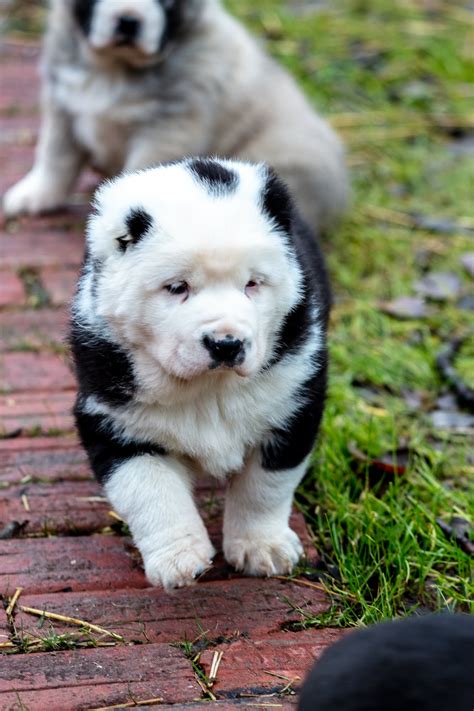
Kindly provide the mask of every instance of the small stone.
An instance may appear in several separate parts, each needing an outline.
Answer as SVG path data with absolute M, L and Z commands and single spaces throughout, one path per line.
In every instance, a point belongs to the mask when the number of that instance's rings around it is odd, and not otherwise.
M 456 274 L 448 272 L 431 272 L 421 279 L 416 281 L 414 285 L 415 289 L 420 295 L 435 301 L 444 301 L 452 299 L 458 296 L 461 290 L 461 281 Z
M 388 302 L 384 302 L 380 304 L 380 309 L 384 312 L 399 319 L 411 319 L 424 318 L 429 315 L 429 311 L 425 302 L 422 298 L 416 297 L 403 296 Z
M 462 265 L 465 269 L 468 274 L 472 277 L 474 277 L 474 252 L 463 254 L 460 260 Z

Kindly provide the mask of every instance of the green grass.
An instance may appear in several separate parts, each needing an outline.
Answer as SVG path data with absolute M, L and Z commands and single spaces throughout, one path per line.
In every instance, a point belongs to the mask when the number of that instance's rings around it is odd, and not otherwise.
M 435 356 L 448 340 L 474 332 L 473 312 L 459 309 L 454 301 L 432 304 L 429 318 L 399 322 L 381 312 L 379 303 L 404 295 L 414 295 L 413 282 L 427 271 L 454 271 L 462 280 L 465 294 L 474 286 L 460 263 L 460 256 L 473 249 L 472 237 L 461 228 L 473 224 L 474 161 L 472 155 L 461 155 L 452 150 L 453 137 L 474 128 L 474 57 L 469 32 L 474 16 L 463 3 L 440 0 L 428 4 L 418 0 L 330 0 L 318 10 L 295 11 L 305 5 L 304 0 L 228 0 L 227 5 L 257 34 L 265 37 L 269 49 L 294 75 L 318 108 L 328 115 L 346 141 L 353 188 L 352 207 L 340 228 L 325 242 L 335 295 L 330 335 L 331 357 L 329 397 L 313 470 L 300 489 L 297 500 L 312 528 L 317 548 L 322 552 L 323 565 L 316 573 L 334 602 L 331 611 L 314 619 L 301 612 L 301 625 L 360 625 L 412 612 L 417 608 L 464 610 L 474 598 L 471 558 L 443 534 L 435 519 L 450 523 L 453 515 L 474 522 L 474 503 L 472 434 L 434 429 L 430 415 L 445 387 L 435 369 Z M 353 451 L 359 450 L 371 458 L 396 451 L 402 444 L 410 453 L 407 471 L 375 481 L 368 465 L 357 461 Z M 397 224 L 408 213 L 450 220 L 460 226 L 444 235 Z M 41 23 L 41 11 L 29 12 L 30 3 L 20 0 L 11 18 L 10 29 L 34 34 Z M 465 343 L 454 361 L 459 374 L 474 386 L 474 347 Z M 406 391 L 416 394 L 422 404 L 414 409 L 406 402 Z M 393 211 L 384 222 L 381 210 Z
M 474 521 L 474 460 L 467 458 L 473 435 L 433 429 L 430 414 L 445 387 L 435 369 L 435 356 L 448 339 L 474 332 L 473 311 L 459 310 L 454 303 L 433 304 L 427 319 L 398 321 L 380 311 L 380 302 L 415 293 L 412 283 L 423 275 L 423 269 L 455 272 L 462 280 L 466 294 L 473 285 L 460 263 L 460 255 L 473 250 L 472 237 L 459 228 L 443 235 L 378 220 L 381 209 L 448 219 L 460 225 L 473 224 L 474 159 L 451 151 L 452 135 L 462 132 L 474 122 L 474 59 L 468 40 L 469 21 L 474 19 L 461 4 L 439 1 L 431 14 L 416 0 L 394 3 L 390 0 L 333 0 L 324 8 L 299 14 L 291 10 L 305 2 L 248 1 L 234 0 L 228 4 L 256 33 L 265 35 L 270 51 L 293 72 L 317 107 L 330 116 L 346 141 L 353 188 L 352 207 L 343 225 L 325 242 L 335 295 L 330 337 L 331 355 L 329 398 L 312 472 L 299 490 L 298 501 L 312 528 L 323 562 L 316 575 L 330 593 L 334 605 L 328 613 L 313 619 L 301 610 L 301 625 L 361 625 L 412 612 L 417 608 L 465 610 L 474 598 L 472 559 L 441 531 L 436 519 L 449 523 L 453 516 Z M 369 466 L 355 460 L 354 447 L 371 458 L 396 451 L 401 442 L 410 451 L 408 470 L 374 483 Z M 454 362 L 459 373 L 472 387 L 474 378 L 474 351 L 465 343 Z M 404 397 L 406 391 L 416 392 L 422 405 L 413 411 Z

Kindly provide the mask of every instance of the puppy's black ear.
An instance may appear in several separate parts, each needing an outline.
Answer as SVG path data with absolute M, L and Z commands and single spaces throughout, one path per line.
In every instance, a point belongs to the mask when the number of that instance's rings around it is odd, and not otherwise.
M 78 24 L 85 35 L 88 36 L 90 32 L 92 24 L 92 20 L 95 6 L 97 4 L 97 0 L 74 0 L 73 7 L 73 14 Z
M 118 238 L 116 238 L 120 248 L 124 253 L 129 246 L 137 244 L 146 234 L 153 225 L 153 218 L 142 208 L 133 208 L 126 217 L 125 222 L 127 229 L 127 234 Z
M 293 202 L 288 189 L 284 182 L 280 179 L 276 172 L 273 168 L 268 167 L 266 171 L 266 179 L 261 196 L 263 212 L 274 222 L 276 226 L 285 232 L 290 234 L 294 215 L 294 209 Z

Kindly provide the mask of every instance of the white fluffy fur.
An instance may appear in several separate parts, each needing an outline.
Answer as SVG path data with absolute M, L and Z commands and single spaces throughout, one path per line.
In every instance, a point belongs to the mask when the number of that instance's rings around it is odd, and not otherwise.
M 96 197 L 96 214 L 90 219 L 87 236 L 90 259 L 100 264 L 100 274 L 94 287 L 92 270 L 83 276 L 74 309 L 75 319 L 92 331 L 120 344 L 131 357 L 138 389 L 130 403 L 116 408 L 90 395 L 82 406 L 84 413 L 111 416 L 118 437 L 162 444 L 167 456 L 141 456 L 119 466 L 105 487 L 113 506 L 128 521 L 135 541 L 142 554 L 149 581 L 169 588 L 189 584 L 208 564 L 214 553 L 191 496 L 192 479 L 204 472 L 222 480 L 233 474 L 227 499 L 224 529 L 224 551 L 229 562 L 253 575 L 288 573 L 301 553 L 301 545 L 288 524 L 293 493 L 304 472 L 306 461 L 290 471 L 274 473 L 262 470 L 257 452 L 269 429 L 282 427 L 303 403 L 294 395 L 316 369 L 321 334 L 316 320 L 304 346 L 267 370 L 261 367 L 272 357 L 276 337 L 285 316 L 300 300 L 301 273 L 282 236 L 260 209 L 259 196 L 265 179 L 262 167 L 228 162 L 227 166 L 240 176 L 236 192 L 222 197 L 213 195 L 181 165 L 171 165 L 124 176 L 104 186 Z M 246 337 L 248 345 L 244 362 L 237 367 L 209 370 L 210 356 L 202 344 L 202 334 L 208 332 Z M 153 218 L 153 227 L 141 241 L 121 254 L 116 239 L 124 236 L 126 214 L 138 205 Z M 165 285 L 183 279 L 191 286 L 188 300 L 166 292 Z M 244 287 L 250 279 L 259 279 L 259 289 L 247 295 Z

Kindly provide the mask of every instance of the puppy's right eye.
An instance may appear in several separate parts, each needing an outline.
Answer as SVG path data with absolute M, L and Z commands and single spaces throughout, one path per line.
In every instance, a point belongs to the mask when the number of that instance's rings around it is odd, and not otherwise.
M 172 295 L 187 295 L 189 291 L 189 285 L 184 281 L 179 282 L 174 282 L 163 287 Z

